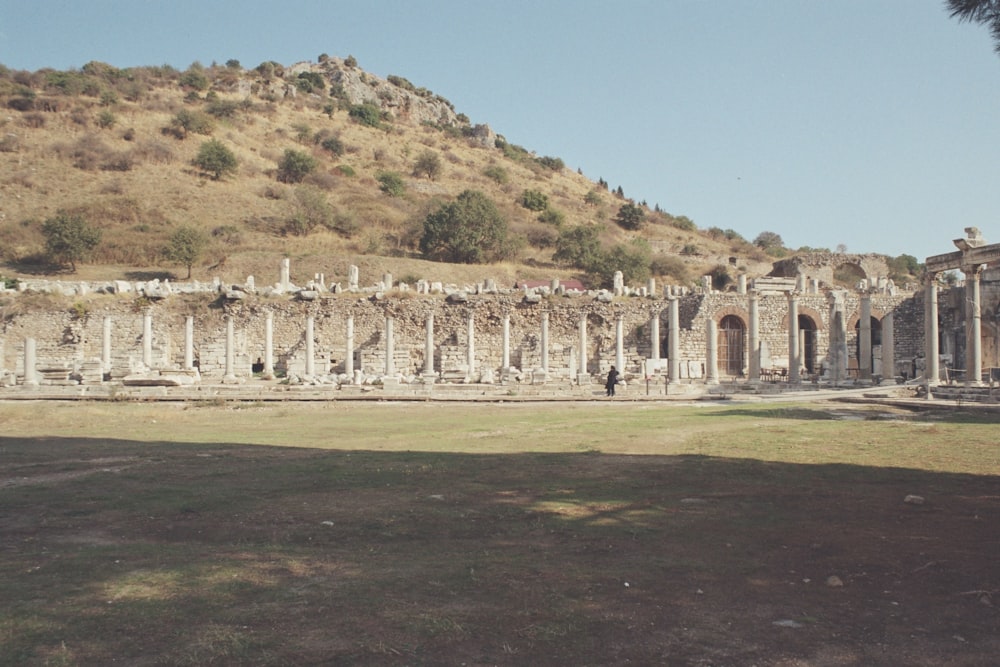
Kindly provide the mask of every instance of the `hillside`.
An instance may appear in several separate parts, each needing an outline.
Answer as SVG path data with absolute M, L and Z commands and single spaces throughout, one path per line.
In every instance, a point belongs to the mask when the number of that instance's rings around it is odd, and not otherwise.
M 584 271 L 552 260 L 561 230 L 596 226 L 605 252 L 641 237 L 649 244 L 648 271 L 661 281 L 688 285 L 721 264 L 731 273 L 765 274 L 772 259 L 730 230 L 699 230 L 692 221 L 634 203 L 645 213 L 642 228 L 628 232 L 615 222 L 626 197 L 581 174 L 555 157 L 537 156 L 457 112 L 446 99 L 396 76 L 382 79 L 360 69 L 353 60 L 322 55 L 317 62 L 285 66 L 268 62 L 249 70 L 234 62 L 179 71 L 166 66 L 119 69 L 93 61 L 74 71 L 15 71 L 0 67 L 0 276 L 65 274 L 66 268 L 49 262 L 41 224 L 61 212 L 76 214 L 101 231 L 101 242 L 75 269 L 79 278 L 185 277 L 185 267 L 167 261 L 162 251 L 177 228 L 190 225 L 202 229 L 209 242 L 192 267 L 194 279 L 240 281 L 250 274 L 272 281 L 282 257 L 292 257 L 295 277 L 321 273 L 341 281 L 353 263 L 368 277 L 388 271 L 401 278 L 461 282 L 491 277 L 508 284 L 517 279 L 585 278 Z M 428 262 L 417 249 L 427 215 L 466 190 L 480 190 L 496 204 L 517 243 L 504 260 L 487 266 Z M 216 179 L 192 163 L 209 140 L 220 142 L 236 159 L 236 169 Z M 281 168 L 289 150 L 313 159 L 315 167 L 305 176 Z M 546 204 L 538 211 L 524 206 L 526 191 Z

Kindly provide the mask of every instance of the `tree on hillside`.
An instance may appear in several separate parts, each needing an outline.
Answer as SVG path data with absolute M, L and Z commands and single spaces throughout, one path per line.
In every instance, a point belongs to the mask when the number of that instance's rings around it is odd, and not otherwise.
M 629 230 L 638 230 L 642 227 L 645 217 L 645 212 L 643 208 L 632 202 L 627 202 L 620 207 L 615 219 L 616 223 L 624 229 Z
M 219 180 L 221 177 L 235 172 L 238 164 L 235 154 L 220 141 L 214 138 L 201 144 L 197 155 L 191 163 L 204 172 L 211 175 L 213 180 Z
M 971 22 L 987 26 L 993 39 L 996 52 L 1000 55 L 1000 0 L 946 0 L 946 7 L 950 12 L 950 16 L 964 22 Z
M 780 235 L 774 232 L 768 231 L 761 232 L 754 240 L 752 244 L 766 251 L 777 248 L 782 248 L 784 245 L 783 241 Z
M 502 259 L 510 250 L 507 223 L 498 210 L 494 202 L 480 191 L 466 190 L 453 202 L 443 205 L 424 220 L 423 234 L 419 242 L 420 251 L 431 260 L 458 263 L 488 263 Z
M 415 161 L 412 174 L 416 177 L 425 176 L 433 182 L 442 173 L 442 162 L 438 154 L 430 150 L 426 150 L 421 153 Z
M 556 242 L 556 249 L 552 260 L 580 269 L 588 271 L 601 259 L 600 227 L 596 226 L 586 226 L 582 225 L 562 230 Z
M 207 236 L 199 229 L 189 226 L 181 226 L 170 237 L 167 245 L 164 249 L 164 255 L 170 261 L 185 266 L 187 270 L 187 279 L 191 278 L 193 264 L 199 259 L 208 242 Z
M 69 264 L 72 272 L 76 272 L 76 262 L 85 259 L 89 252 L 99 244 L 101 239 L 101 231 L 88 225 L 82 216 L 61 211 L 55 216 L 46 220 L 43 224 L 41 230 L 45 238 L 45 245 L 47 254 L 51 261 L 61 264 Z

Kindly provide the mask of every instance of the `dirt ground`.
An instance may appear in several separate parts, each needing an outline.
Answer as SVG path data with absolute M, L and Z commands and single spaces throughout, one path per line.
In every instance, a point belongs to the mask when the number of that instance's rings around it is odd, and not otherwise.
M 595 453 L 494 455 L 326 450 L 233 445 L 182 445 L 82 438 L 0 438 L 0 665 L 249 665 L 669 665 L 684 666 L 997 665 L 1000 654 L 1000 487 L 995 476 L 847 465 L 799 465 L 707 456 L 626 456 Z

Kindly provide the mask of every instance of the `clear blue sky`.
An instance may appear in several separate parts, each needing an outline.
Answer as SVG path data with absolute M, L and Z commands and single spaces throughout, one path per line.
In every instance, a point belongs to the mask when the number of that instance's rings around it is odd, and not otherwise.
M 379 76 L 396 74 L 446 97 L 475 123 L 487 123 L 512 142 L 622 188 L 627 196 L 692 219 L 701 228 L 734 229 L 750 241 L 763 230 L 779 233 L 789 247 L 846 245 L 849 251 L 925 256 L 949 251 L 966 226 L 979 226 L 989 242 L 1000 242 L 1000 62 L 985 28 L 950 20 L 941 0 L 493 0 L 240 0 L 0 0 L 0 62 L 13 69 L 77 68 L 94 59 L 120 67 L 168 64 L 178 68 L 236 58 L 248 69 L 267 59 L 289 64 L 328 55 L 356 57 L 361 67 Z

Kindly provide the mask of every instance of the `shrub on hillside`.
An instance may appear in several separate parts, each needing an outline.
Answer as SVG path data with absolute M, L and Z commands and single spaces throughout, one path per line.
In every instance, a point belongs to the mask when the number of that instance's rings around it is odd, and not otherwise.
M 426 217 L 423 227 L 423 234 L 419 242 L 420 250 L 429 260 L 471 264 L 492 262 L 505 258 L 511 251 L 507 222 L 500 213 L 494 202 L 481 192 L 467 189 L 454 201 L 444 205 Z
M 541 192 L 536 190 L 525 189 L 522 194 L 519 202 L 522 207 L 532 211 L 544 211 L 548 206 L 548 196 Z
M 101 231 L 88 225 L 82 216 L 60 211 L 56 216 L 47 219 L 43 224 L 41 230 L 45 240 L 45 247 L 48 258 L 55 263 L 62 264 L 69 264 L 72 272 L 76 272 L 76 263 L 86 258 L 93 249 L 101 242 Z
M 316 168 L 317 164 L 315 159 L 307 153 L 291 149 L 286 149 L 283 156 L 278 165 L 277 178 L 280 182 L 289 183 L 299 183 Z
M 416 159 L 412 172 L 415 177 L 425 176 L 432 181 L 436 179 L 442 172 L 442 162 L 437 153 L 429 150 L 424 150 Z
M 211 139 L 201 144 L 197 155 L 192 162 L 194 166 L 211 176 L 213 180 L 218 180 L 225 175 L 235 173 L 238 165 L 237 159 L 234 153 L 220 141 L 216 139 Z
M 193 133 L 205 135 L 210 135 L 214 129 L 214 122 L 211 116 L 201 111 L 196 110 L 182 109 L 172 118 L 168 127 L 163 128 L 163 132 L 171 135 L 179 139 L 184 139 L 188 134 Z
M 492 165 L 487 167 L 483 171 L 484 175 L 500 185 L 507 183 L 509 180 L 509 175 L 506 169 L 498 165 Z
M 632 202 L 627 202 L 620 207 L 615 219 L 615 222 L 624 229 L 634 231 L 641 229 L 645 218 L 645 213 L 644 209 Z
M 405 192 L 406 188 L 405 183 L 401 175 L 392 171 L 385 171 L 377 173 L 376 179 L 379 184 L 381 191 L 391 197 L 401 197 Z

